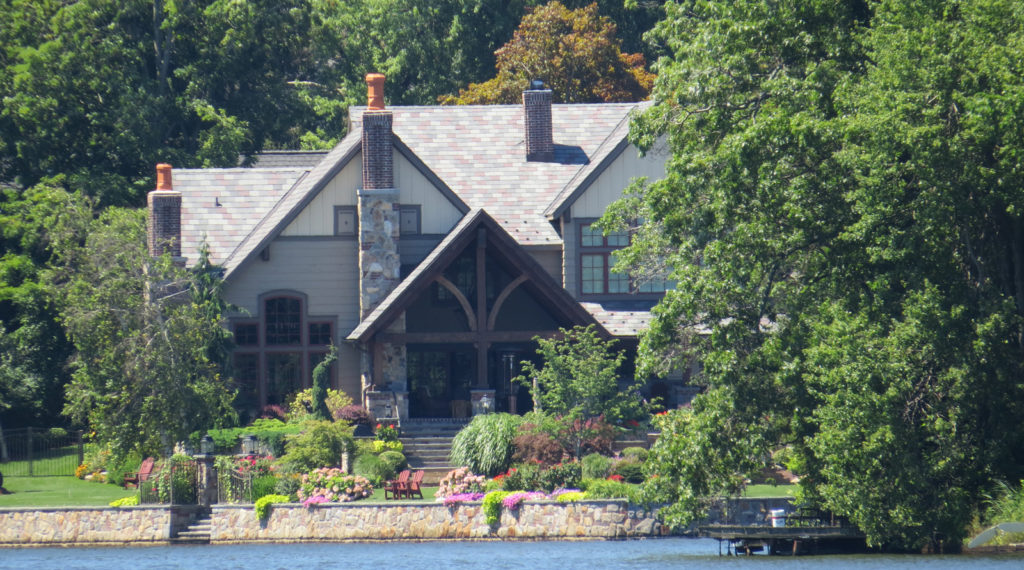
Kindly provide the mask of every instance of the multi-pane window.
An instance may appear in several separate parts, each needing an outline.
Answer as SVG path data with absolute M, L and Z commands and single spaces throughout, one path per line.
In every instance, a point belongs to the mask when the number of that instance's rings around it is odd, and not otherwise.
M 263 297 L 260 303 L 262 315 L 238 319 L 232 326 L 236 343 L 234 355 L 234 377 L 238 391 L 235 403 L 239 410 L 255 417 L 264 405 L 286 403 L 292 394 L 311 385 L 312 370 L 324 357 L 328 346 L 334 342 L 335 323 L 328 316 L 311 317 L 307 314 L 306 299 L 300 294 Z M 331 367 L 330 378 L 335 378 L 336 367 Z
M 621 294 L 631 292 L 628 275 L 612 272 L 611 269 L 614 264 L 614 251 L 629 244 L 629 236 L 627 232 L 613 232 L 606 236 L 598 229 L 589 224 L 582 224 L 581 229 L 580 246 L 581 280 L 581 290 L 583 294 Z
M 265 301 L 265 318 L 266 344 L 271 345 L 294 345 L 301 344 L 301 301 L 295 298 L 283 297 L 276 297 Z
M 314 322 L 309 324 L 309 345 L 327 345 L 332 343 L 332 330 L 331 323 L 319 322 Z
M 581 224 L 580 229 L 580 246 L 579 250 L 581 294 L 588 295 L 642 293 L 663 293 L 669 284 L 663 279 L 653 279 L 636 284 L 632 283 L 628 274 L 613 272 L 616 251 L 630 244 L 629 232 L 623 231 L 612 232 L 606 235 L 599 229 L 589 224 Z
M 259 344 L 258 332 L 259 330 L 259 325 L 255 323 L 238 323 L 234 325 L 235 344 L 239 346 L 255 346 Z

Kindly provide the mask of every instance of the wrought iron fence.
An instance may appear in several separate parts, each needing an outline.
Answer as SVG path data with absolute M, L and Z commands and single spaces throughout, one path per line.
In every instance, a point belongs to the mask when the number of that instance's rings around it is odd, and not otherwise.
M 251 473 L 243 473 L 237 470 L 231 469 L 219 469 L 217 474 L 218 480 L 218 503 L 250 503 L 254 502 L 252 495 L 252 484 L 253 478 Z
M 71 476 L 83 461 L 85 453 L 82 430 L 68 431 L 60 428 L 44 429 L 28 427 L 29 428 L 5 429 L 0 433 L 0 470 L 6 476 Z
M 140 504 L 156 504 L 193 505 L 198 504 L 199 492 L 199 469 L 196 461 L 173 457 L 164 460 L 147 480 L 139 483 L 140 499 Z

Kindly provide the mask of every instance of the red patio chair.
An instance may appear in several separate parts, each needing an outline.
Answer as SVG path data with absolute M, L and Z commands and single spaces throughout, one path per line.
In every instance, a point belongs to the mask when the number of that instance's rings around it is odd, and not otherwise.
M 417 495 L 419 499 L 424 499 L 421 488 L 421 484 L 425 473 L 423 470 L 417 470 L 408 482 L 405 492 L 406 497 L 410 499 L 413 498 L 413 495 Z
M 398 479 L 386 482 L 384 485 L 385 499 L 399 499 L 405 496 L 410 474 L 410 470 L 403 470 L 399 475 Z

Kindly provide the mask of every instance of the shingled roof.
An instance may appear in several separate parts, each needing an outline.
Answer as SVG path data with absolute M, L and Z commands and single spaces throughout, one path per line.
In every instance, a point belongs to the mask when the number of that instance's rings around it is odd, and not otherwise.
M 391 107 L 396 148 L 416 165 L 463 214 L 473 208 L 484 208 L 520 246 L 561 245 L 561 240 L 548 219 L 572 202 L 599 171 L 622 151 L 630 115 L 646 103 L 621 103 L 617 104 L 568 104 L 552 106 L 555 157 L 551 162 L 526 162 L 525 155 L 523 109 L 520 105 Z M 204 235 L 210 247 L 212 260 L 224 266 L 228 275 L 265 247 L 359 151 L 363 107 L 350 108 L 351 132 L 314 167 L 174 170 L 175 188 L 183 192 L 183 253 L 192 260 Z
M 300 168 L 269 169 L 255 168 L 235 168 L 231 169 L 177 169 L 173 171 L 173 187 L 182 193 L 181 221 L 182 253 L 190 264 L 195 261 L 201 244 L 205 241 L 209 248 L 211 262 L 220 264 L 245 240 L 255 226 L 308 171 Z

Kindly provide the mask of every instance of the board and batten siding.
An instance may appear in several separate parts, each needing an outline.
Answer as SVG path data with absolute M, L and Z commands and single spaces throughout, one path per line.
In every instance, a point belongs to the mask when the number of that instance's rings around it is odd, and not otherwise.
M 362 186 L 362 165 L 361 154 L 357 153 L 350 161 L 288 225 L 281 235 L 290 237 L 301 236 L 325 236 L 335 234 L 334 206 L 357 206 L 356 191 Z M 398 152 L 394 151 L 394 182 L 400 193 L 400 204 L 421 205 L 421 234 L 447 234 L 463 216 L 458 209 L 411 163 Z
M 285 238 L 274 239 L 269 248 L 269 258 L 266 262 L 256 256 L 236 271 L 225 284 L 224 297 L 227 302 L 239 307 L 247 317 L 260 317 L 259 297 L 265 293 L 278 290 L 297 291 L 307 296 L 307 316 L 336 319 L 335 344 L 339 346 L 338 387 L 357 399 L 360 393 L 359 355 L 355 347 L 340 342 L 358 323 L 359 311 L 357 243 L 355 239 L 324 238 L 324 239 Z
M 571 206 L 572 218 L 600 218 L 609 204 L 622 196 L 623 192 L 636 178 L 645 177 L 651 180 L 664 178 L 667 155 L 654 149 L 642 158 L 634 146 L 630 145 L 616 158 Z
M 662 140 L 644 156 L 640 156 L 639 151 L 631 144 L 617 157 L 570 207 L 571 221 L 563 224 L 562 233 L 564 251 L 563 262 L 564 287 L 576 298 L 580 298 L 579 283 L 578 250 L 579 244 L 579 219 L 589 220 L 600 218 L 611 203 L 622 197 L 623 193 L 636 178 L 647 177 L 650 181 L 664 178 L 668 152 Z

